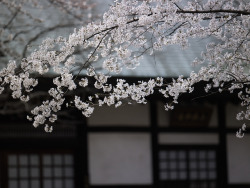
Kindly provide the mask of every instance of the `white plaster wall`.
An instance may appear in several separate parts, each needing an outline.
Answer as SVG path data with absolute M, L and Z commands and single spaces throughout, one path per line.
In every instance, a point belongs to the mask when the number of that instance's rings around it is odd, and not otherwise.
M 159 136 L 158 140 L 159 144 L 218 144 L 218 135 L 216 134 L 210 134 L 188 133 L 160 133 Z
M 238 104 L 227 103 L 226 108 L 226 123 L 227 127 L 235 127 L 240 128 L 244 122 L 245 121 L 239 121 L 236 119 L 236 115 L 240 112 L 244 110 L 244 108 Z
M 112 106 L 110 107 L 99 107 L 95 108 L 94 112 L 88 120 L 88 125 L 91 126 L 117 126 L 121 125 L 132 126 L 149 126 L 150 124 L 150 117 L 149 106 L 148 104 L 144 105 L 138 104 L 134 105 L 130 105 L 126 104 L 126 105 L 116 108 Z
M 227 142 L 228 162 L 228 177 L 229 183 L 242 184 L 249 184 L 250 182 L 250 135 L 245 135 L 242 139 L 236 138 L 235 134 L 231 134 L 227 136 Z
M 88 158 L 89 162 L 90 184 L 93 185 L 110 185 L 114 184 L 118 185 L 127 184 L 152 184 L 152 174 L 151 157 L 150 138 L 150 134 L 140 133 L 92 133 L 88 135 L 89 148 L 89 154 Z

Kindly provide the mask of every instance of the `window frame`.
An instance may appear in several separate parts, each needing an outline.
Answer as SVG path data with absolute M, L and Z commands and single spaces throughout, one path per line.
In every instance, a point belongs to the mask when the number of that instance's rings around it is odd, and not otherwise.
M 216 145 L 176 145 L 160 144 L 158 148 L 158 157 L 157 161 L 158 167 L 158 175 L 159 187 L 163 187 L 167 185 L 169 186 L 173 186 L 176 188 L 178 188 L 178 185 L 179 184 L 183 183 L 183 185 L 179 185 L 181 188 L 184 184 L 184 186 L 188 188 L 192 188 L 191 183 L 194 182 L 203 182 L 210 183 L 213 181 L 215 182 L 215 186 L 219 188 L 219 172 L 218 161 L 219 157 L 218 146 Z M 190 162 L 189 157 L 188 155 L 190 151 L 195 151 L 199 152 L 200 151 L 205 151 L 203 150 L 207 151 L 211 150 L 215 152 L 215 171 L 217 175 L 215 179 L 216 180 L 203 179 L 205 180 L 191 180 L 190 177 Z M 186 167 L 185 171 L 187 175 L 186 179 L 181 181 L 177 178 L 176 180 L 161 180 L 160 175 L 161 170 L 160 167 L 160 163 L 161 161 L 160 156 L 160 152 L 163 151 L 174 151 L 185 151 L 186 155 L 186 160 L 185 158 L 186 163 Z M 206 172 L 209 172 L 207 167 L 205 168 Z M 195 159 L 198 160 L 200 159 Z M 200 170 L 199 168 L 198 171 Z M 197 188 L 199 187 L 198 185 Z
M 1 183 L 0 187 L 5 188 L 9 188 L 9 180 L 12 179 L 16 179 L 18 183 L 18 187 L 20 187 L 20 180 L 24 180 L 23 179 L 28 181 L 28 187 L 32 188 L 31 183 L 32 179 L 38 180 L 39 184 L 39 188 L 44 188 L 44 180 L 49 178 L 52 182 L 52 188 L 55 184 L 55 180 L 60 179 L 62 179 L 65 183 L 65 173 L 64 175 L 63 173 L 61 177 L 55 177 L 54 173 L 53 176 L 48 178 L 43 175 L 44 167 L 48 165 L 44 165 L 42 159 L 44 155 L 63 155 L 61 156 L 68 155 L 66 154 L 72 155 L 73 158 L 72 165 L 66 165 L 64 161 L 60 165 L 56 165 L 53 163 L 54 157 L 52 157 L 52 164 L 49 165 L 53 170 L 57 166 L 62 168 L 63 172 L 65 167 L 71 166 L 73 171 L 73 176 L 67 179 L 72 179 L 73 181 L 74 186 L 76 186 L 75 158 L 75 154 L 74 150 L 64 149 L 44 149 L 40 150 L 28 149 L 24 149 L 26 150 L 6 151 L 0 152 L 0 160 L 2 161 L 1 166 L 0 177 L 1 179 L 0 183 Z M 15 155 L 19 156 L 23 155 L 28 156 L 28 161 L 27 165 L 21 165 L 20 166 L 18 158 L 17 161 L 16 167 L 18 170 L 17 174 L 18 173 L 16 178 L 11 178 L 10 179 L 8 169 L 9 171 L 9 166 L 14 167 L 13 165 L 10 166 L 8 163 L 8 156 L 10 156 L 11 155 Z M 31 177 L 31 167 L 33 167 L 34 166 L 30 164 L 30 156 L 33 155 L 37 155 L 38 157 L 38 165 L 35 165 L 35 167 L 38 167 L 39 172 L 38 177 Z M 28 176 L 24 178 L 20 177 L 19 175 L 19 171 L 21 167 L 24 167 L 28 169 Z M 62 188 L 66 188 L 64 184 L 63 182 L 63 184 Z M 63 161 L 64 157 L 62 159 Z

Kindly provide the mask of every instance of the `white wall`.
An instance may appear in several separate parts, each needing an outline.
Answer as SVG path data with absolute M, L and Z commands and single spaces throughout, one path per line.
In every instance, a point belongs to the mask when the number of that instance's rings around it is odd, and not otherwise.
M 145 133 L 92 133 L 88 135 L 89 163 L 90 180 L 90 184 L 93 185 L 130 184 L 152 184 L 152 169 L 150 139 L 150 135 Z
M 158 139 L 159 144 L 218 144 L 218 135 L 216 134 L 210 134 L 188 133 L 160 133 L 159 136 L 159 141 Z
M 149 126 L 150 124 L 150 116 L 149 105 L 139 105 L 141 104 L 134 105 L 130 105 L 126 104 L 126 105 L 116 108 L 112 106 L 113 107 L 99 107 L 95 108 L 94 112 L 88 120 L 88 125 L 91 126 L 117 126 L 121 125 L 132 126 Z
M 231 134 L 227 136 L 228 164 L 228 175 L 229 183 L 242 184 L 246 183 L 244 184 L 250 183 L 250 135 L 245 135 L 242 139 L 236 138 L 235 134 Z

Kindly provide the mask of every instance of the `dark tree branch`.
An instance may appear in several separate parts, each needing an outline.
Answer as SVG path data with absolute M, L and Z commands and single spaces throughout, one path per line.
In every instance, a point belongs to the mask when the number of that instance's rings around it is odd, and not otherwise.
M 17 9 L 17 10 L 11 18 L 8 23 L 4 26 L 3 25 L 3 29 L 4 29 L 8 28 L 13 21 L 16 17 L 18 14 L 20 10 L 21 9 Z
M 60 28 L 71 27 L 75 25 L 73 24 L 66 24 L 64 25 L 57 25 L 53 27 L 49 28 L 46 29 L 42 31 L 29 40 L 24 49 L 22 55 L 22 57 L 26 57 L 25 56 L 27 52 L 28 47 L 31 43 L 35 41 L 40 37 L 48 32 L 50 32 Z
M 243 15 L 250 15 L 250 12 L 246 10 L 247 11 L 232 10 L 226 9 L 228 10 L 224 9 L 221 9 L 217 10 L 197 10 L 193 11 L 187 10 L 177 10 L 176 13 L 183 13 L 187 14 L 186 13 L 196 14 L 200 14 L 215 13 L 229 13 Z

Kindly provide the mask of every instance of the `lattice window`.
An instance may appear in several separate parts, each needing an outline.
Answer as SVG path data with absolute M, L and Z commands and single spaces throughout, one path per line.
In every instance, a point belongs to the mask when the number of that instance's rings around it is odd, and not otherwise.
M 169 150 L 161 150 L 159 153 L 159 175 L 160 181 L 162 186 L 183 186 L 191 188 L 216 188 L 217 177 L 216 158 L 216 151 L 211 149 L 207 150 L 203 149 L 192 149 L 188 150 L 182 149 L 175 150 L 174 148 Z
M 73 167 L 74 163 L 72 154 L 10 154 L 7 156 L 8 166 L 8 188 L 74 188 L 74 171 Z

